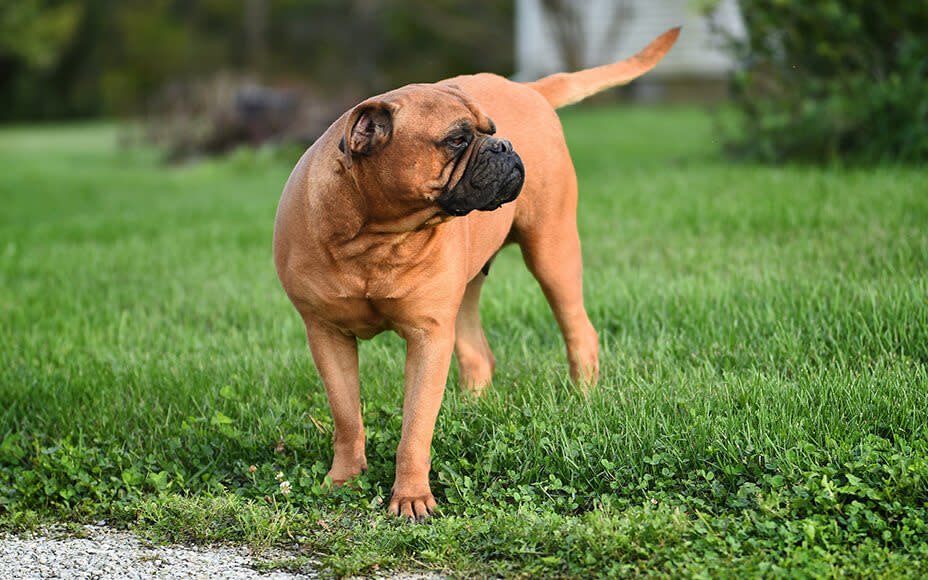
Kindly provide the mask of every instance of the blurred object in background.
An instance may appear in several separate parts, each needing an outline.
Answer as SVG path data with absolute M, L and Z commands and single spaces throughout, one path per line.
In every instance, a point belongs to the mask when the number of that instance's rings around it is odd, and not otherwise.
M 262 85 L 251 77 L 226 73 L 220 73 L 192 81 L 168 83 L 149 102 L 145 117 L 145 139 L 165 150 L 167 161 L 178 162 L 201 156 L 226 153 L 240 146 L 276 145 L 290 143 L 307 147 L 343 112 L 358 100 L 343 94 L 343 98 L 317 96 L 308 85 L 294 85 L 274 87 Z
M 513 69 L 513 0 L 244 0 L 0 0 L 0 121 L 12 121 L 110 116 L 134 117 L 165 113 L 151 134 L 174 142 L 173 155 L 226 150 L 233 141 L 252 142 L 291 137 L 309 139 L 344 110 L 344 103 L 412 82 L 430 82 L 451 76 L 487 70 L 510 76 Z M 318 118 L 329 117 L 321 126 Z
M 610 63 L 629 57 L 666 29 L 681 24 L 683 31 L 675 47 L 654 71 L 616 92 L 635 101 L 718 101 L 728 97 L 728 77 L 737 65 L 735 59 L 724 50 L 720 34 L 710 26 L 710 20 L 696 11 L 693 0 L 516 0 L 516 58 L 519 80 L 530 81 L 555 72 L 577 70 Z M 726 36 L 744 38 L 744 25 L 736 0 L 722 0 L 715 3 L 714 24 L 724 30 Z

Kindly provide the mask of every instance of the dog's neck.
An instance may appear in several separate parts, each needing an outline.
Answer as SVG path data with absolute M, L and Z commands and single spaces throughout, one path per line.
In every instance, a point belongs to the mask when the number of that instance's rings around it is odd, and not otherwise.
M 366 192 L 362 193 L 349 172 L 340 172 L 351 194 L 334 198 L 327 196 L 314 197 L 310 210 L 313 234 L 333 255 L 343 260 L 364 256 L 368 259 L 378 255 L 384 263 L 413 261 L 418 262 L 430 248 L 439 227 L 453 218 L 436 206 L 426 207 L 399 215 L 383 211 L 386 204 L 377 193 Z
M 352 215 L 350 221 L 356 226 L 347 230 L 343 229 L 335 235 L 345 240 L 349 240 L 362 235 L 396 235 L 404 237 L 413 233 L 431 229 L 446 222 L 454 217 L 448 214 L 436 205 L 427 205 L 417 210 L 410 211 L 405 207 L 392 208 L 393 204 L 389 196 L 379 191 L 362 190 L 354 172 L 347 168 L 342 160 L 338 159 L 338 172 L 349 186 L 352 193 L 351 200 L 341 198 L 342 206 L 341 211 Z
M 360 233 L 381 234 L 391 234 L 402 235 L 432 229 L 450 220 L 454 217 L 436 208 L 424 208 L 423 210 L 398 218 L 386 220 L 368 220 L 362 228 Z
M 433 223 L 423 222 L 420 218 L 408 221 L 368 222 L 353 233 L 341 232 L 329 238 L 328 251 L 340 260 L 349 261 L 355 258 L 363 258 L 365 262 L 375 263 L 381 268 L 401 268 L 418 264 L 431 252 L 442 221 Z

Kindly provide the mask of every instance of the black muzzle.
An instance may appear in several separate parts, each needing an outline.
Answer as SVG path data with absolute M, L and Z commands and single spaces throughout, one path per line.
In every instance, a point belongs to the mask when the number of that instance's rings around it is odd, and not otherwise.
M 444 191 L 436 200 L 440 207 L 449 214 L 456 216 L 462 216 L 474 210 L 491 211 L 515 199 L 520 192 L 524 181 L 525 170 L 521 159 L 507 140 L 488 137 L 474 145 L 479 148 L 473 155 L 462 176 L 453 187 Z

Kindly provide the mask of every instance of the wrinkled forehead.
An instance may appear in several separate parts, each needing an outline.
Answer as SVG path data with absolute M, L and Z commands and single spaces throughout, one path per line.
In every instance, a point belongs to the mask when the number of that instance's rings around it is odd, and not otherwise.
M 488 132 L 491 124 L 473 100 L 464 92 L 454 86 L 431 84 L 410 85 L 388 93 L 390 100 L 400 106 L 395 115 L 406 122 L 411 123 L 422 133 L 435 137 L 439 137 L 454 129 L 470 129 L 478 131 Z

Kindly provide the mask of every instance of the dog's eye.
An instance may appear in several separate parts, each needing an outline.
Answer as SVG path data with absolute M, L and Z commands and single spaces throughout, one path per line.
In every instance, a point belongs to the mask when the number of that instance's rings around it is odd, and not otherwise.
M 468 140 L 466 136 L 461 135 L 461 136 L 452 137 L 446 140 L 449 145 L 455 148 L 461 147 L 467 144 Z

